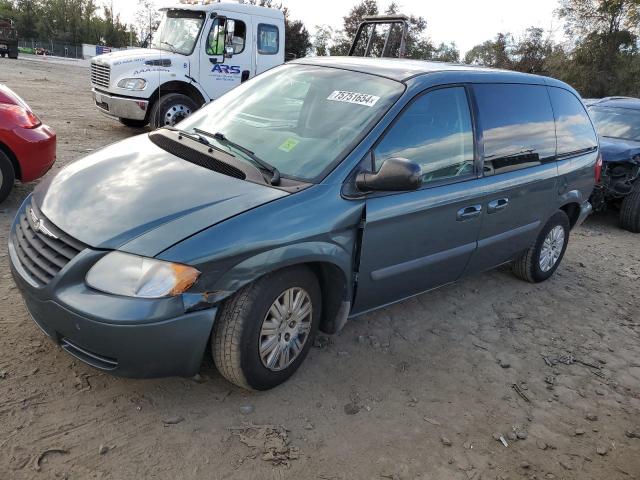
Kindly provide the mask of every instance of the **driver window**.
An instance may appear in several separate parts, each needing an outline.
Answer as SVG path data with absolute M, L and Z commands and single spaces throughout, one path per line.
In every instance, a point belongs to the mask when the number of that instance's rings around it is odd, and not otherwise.
M 233 54 L 239 54 L 244 50 L 246 38 L 246 26 L 244 22 L 238 20 L 228 19 L 221 17 L 216 17 L 213 22 L 207 38 L 206 51 L 207 55 L 223 55 L 225 51 L 225 46 L 233 46 Z
M 399 117 L 374 150 L 375 167 L 377 172 L 384 160 L 393 157 L 407 158 L 421 166 L 424 184 L 454 177 L 467 176 L 474 173 L 474 146 L 472 124 L 466 93 L 464 87 L 450 87 L 431 91 L 418 97 Z

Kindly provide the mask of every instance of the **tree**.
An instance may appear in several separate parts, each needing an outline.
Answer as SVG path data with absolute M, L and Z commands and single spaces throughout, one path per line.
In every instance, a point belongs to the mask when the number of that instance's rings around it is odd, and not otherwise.
M 332 28 L 326 25 L 316 26 L 316 32 L 314 36 L 313 43 L 313 51 L 316 56 L 325 56 L 329 55 L 330 51 L 329 52 L 332 39 L 334 33 Z
M 565 21 L 565 29 L 568 36 L 575 40 L 574 47 L 566 73 L 565 78 L 570 81 L 585 95 L 598 97 L 614 94 L 637 93 L 640 88 L 637 84 L 637 77 L 633 80 L 633 75 L 637 75 L 638 37 L 640 30 L 640 0 L 561 0 L 557 15 Z
M 144 42 L 148 42 L 152 34 L 157 28 L 160 22 L 160 14 L 155 4 L 152 0 L 138 0 L 138 8 L 135 15 L 135 25 L 137 34 L 139 39 Z
M 514 64 L 511 58 L 511 54 L 513 39 L 510 33 L 498 33 L 494 40 L 488 40 L 481 44 L 473 47 L 465 56 L 465 63 L 497 68 L 504 68 L 506 69 L 513 68 Z
M 305 57 L 309 52 L 312 46 L 310 34 L 301 20 L 293 20 L 289 18 L 289 10 L 285 7 L 283 11 L 285 19 L 285 50 L 286 54 L 293 54 L 297 58 Z
M 537 74 L 544 74 L 548 72 L 547 60 L 550 56 L 553 50 L 553 43 L 547 35 L 546 37 L 543 29 L 536 27 L 531 27 L 526 30 L 524 35 L 513 47 L 512 56 L 513 54 L 514 69 L 523 72 Z

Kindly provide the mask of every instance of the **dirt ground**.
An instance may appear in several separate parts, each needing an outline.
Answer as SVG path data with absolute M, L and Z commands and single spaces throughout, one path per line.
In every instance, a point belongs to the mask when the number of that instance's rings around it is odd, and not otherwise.
M 196 379 L 135 380 L 114 378 L 76 361 L 46 339 L 29 317 L 11 277 L 6 247 L 0 248 L 0 479 L 96 478 L 103 479 L 398 479 L 639 479 L 640 470 L 640 237 L 618 229 L 616 213 L 594 216 L 572 234 L 567 254 L 555 277 L 537 286 L 519 281 L 505 268 L 480 275 L 353 320 L 340 334 L 317 343 L 299 372 L 285 385 L 265 393 L 247 393 L 224 381 L 207 358 Z M 0 80 L 22 95 L 39 115 L 57 131 L 59 142 L 56 170 L 96 148 L 131 135 L 132 131 L 98 114 L 92 106 L 86 63 L 0 59 Z M 10 223 L 19 205 L 35 184 L 19 185 L 0 207 L 0 242 L 6 246 Z

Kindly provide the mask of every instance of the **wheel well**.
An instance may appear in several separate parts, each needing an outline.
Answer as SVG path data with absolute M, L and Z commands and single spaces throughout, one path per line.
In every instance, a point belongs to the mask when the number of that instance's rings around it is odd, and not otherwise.
M 579 217 L 580 213 L 580 205 L 576 203 L 570 203 L 561 207 L 561 210 L 565 212 L 568 216 L 571 228 L 573 228 L 577 221 Z
M 147 114 L 151 111 L 153 104 L 158 101 L 160 94 L 171 93 L 181 93 L 190 97 L 200 108 L 204 105 L 206 101 L 198 89 L 191 84 L 181 81 L 171 81 L 163 84 L 157 89 L 153 93 L 150 97 L 150 101 L 147 110 Z
M 306 264 L 318 278 L 320 285 L 322 296 L 322 315 L 319 328 L 322 332 L 331 334 L 336 332 L 342 326 L 336 324 L 337 316 L 343 303 L 347 297 L 347 283 L 345 275 L 341 269 L 332 263 L 324 262 L 314 262 Z
M 14 171 L 16 179 L 20 180 L 22 179 L 22 175 L 21 171 L 20 166 L 13 152 L 4 144 L 0 142 L 0 150 L 7 155 L 12 164 Z

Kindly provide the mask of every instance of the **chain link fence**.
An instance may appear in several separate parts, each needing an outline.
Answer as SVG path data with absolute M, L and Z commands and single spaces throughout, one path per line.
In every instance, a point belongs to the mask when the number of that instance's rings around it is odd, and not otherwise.
M 23 39 L 18 39 L 18 47 L 23 53 L 40 54 L 52 55 L 61 57 L 81 59 L 83 58 L 83 49 L 81 44 L 75 44 L 53 40 Z

